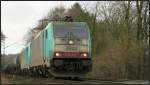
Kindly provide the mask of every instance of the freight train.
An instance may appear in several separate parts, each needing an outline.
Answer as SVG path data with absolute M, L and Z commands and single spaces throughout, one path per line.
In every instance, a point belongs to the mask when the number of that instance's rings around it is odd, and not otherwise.
M 42 75 L 47 76 L 51 75 L 57 77 L 82 77 L 86 75 L 90 70 L 91 72 L 92 64 L 91 47 L 91 43 L 90 30 L 86 22 L 79 22 L 61 21 L 50 21 L 47 26 L 40 32 L 37 35 L 21 52 L 17 57 L 17 72 L 25 75 L 29 74 L 34 75 Z

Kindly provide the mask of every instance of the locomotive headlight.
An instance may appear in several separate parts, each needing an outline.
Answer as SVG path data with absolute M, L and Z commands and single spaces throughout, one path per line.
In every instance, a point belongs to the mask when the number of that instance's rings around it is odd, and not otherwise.
M 83 56 L 86 57 L 87 57 L 87 53 L 83 53 Z
M 88 54 L 89 53 L 84 52 L 86 53 L 82 53 L 81 55 L 83 58 L 87 58 Z
M 58 53 L 55 54 L 56 56 L 60 56 L 60 54 Z
M 69 40 L 69 44 L 73 44 L 75 42 L 73 40 Z

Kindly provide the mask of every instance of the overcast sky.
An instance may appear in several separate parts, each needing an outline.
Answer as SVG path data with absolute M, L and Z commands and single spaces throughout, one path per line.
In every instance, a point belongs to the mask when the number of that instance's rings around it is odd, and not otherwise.
M 1 30 L 6 36 L 7 37 L 5 47 L 12 44 L 13 45 L 5 49 L 5 53 L 8 54 L 12 54 L 19 53 L 24 46 L 22 40 L 25 34 L 29 29 L 29 28 L 33 28 L 37 25 L 38 21 L 39 20 L 48 13 L 49 10 L 55 7 L 60 5 L 64 5 L 66 9 L 67 8 L 71 8 L 69 7 L 75 3 L 75 2 L 79 2 L 81 5 L 86 3 L 90 3 L 92 2 L 74 1 L 1 1 Z M 13 44 L 13 43 L 17 42 L 17 44 Z M 2 50 L 2 47 L 1 48 Z

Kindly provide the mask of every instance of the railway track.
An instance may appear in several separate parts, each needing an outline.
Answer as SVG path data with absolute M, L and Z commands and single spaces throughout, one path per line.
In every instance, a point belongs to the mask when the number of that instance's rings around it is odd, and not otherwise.
M 122 84 L 120 85 L 135 84 L 142 84 L 147 85 L 145 84 L 149 85 L 149 81 L 143 80 L 114 80 L 116 81 L 111 80 L 97 79 L 93 78 L 89 78 L 75 79 L 58 78 L 52 78 L 54 77 L 50 78 L 43 78 L 29 77 L 14 75 L 10 74 L 6 74 L 2 76 L 6 76 L 6 78 L 11 78 L 7 80 L 14 80 L 10 82 L 12 83 L 13 82 L 16 84 L 24 84 L 22 83 L 29 84 L 113 84 L 118 85 Z

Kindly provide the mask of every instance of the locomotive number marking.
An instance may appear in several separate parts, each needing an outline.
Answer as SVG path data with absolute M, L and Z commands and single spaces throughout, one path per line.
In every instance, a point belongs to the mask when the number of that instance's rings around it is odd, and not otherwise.
M 66 50 L 75 51 L 77 50 L 77 47 L 73 46 L 68 46 L 67 45 Z

